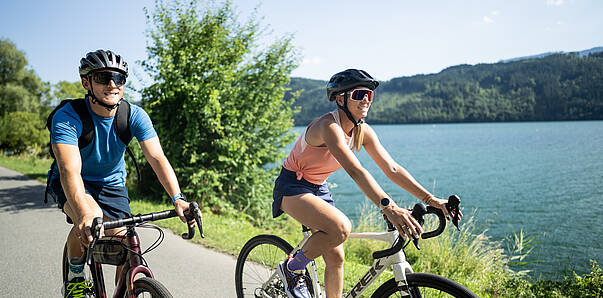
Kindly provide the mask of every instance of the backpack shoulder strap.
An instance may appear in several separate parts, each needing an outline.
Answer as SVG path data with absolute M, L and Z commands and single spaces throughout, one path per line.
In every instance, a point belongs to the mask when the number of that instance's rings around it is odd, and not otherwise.
M 137 174 L 138 182 L 140 182 L 141 178 L 139 168 L 135 158 L 131 150 L 128 146 L 132 139 L 132 136 L 130 128 L 130 122 L 131 110 L 130 103 L 122 99 L 117 109 L 115 117 L 113 122 L 115 129 L 116 133 L 120 139 L 126 146 L 126 151 L 132 160 L 135 166 Z
M 49 115 L 47 119 L 46 126 L 49 131 L 52 125 L 52 120 L 57 111 L 61 108 L 67 104 L 71 104 L 72 107 L 78 115 L 82 124 L 82 133 L 78 140 L 78 148 L 81 149 L 91 143 L 94 135 L 94 130 L 93 125 L 92 118 L 87 108 L 85 103 L 85 99 L 79 98 L 81 99 L 66 99 L 61 101 Z M 50 153 L 53 159 L 54 157 L 53 151 L 50 148 Z
M 81 99 L 76 99 L 71 102 L 71 105 L 78 115 L 82 123 L 82 133 L 78 140 L 78 146 L 80 150 L 85 147 L 91 143 L 93 139 L 94 135 L 94 127 L 91 115 L 87 107 L 84 99 L 80 98 Z
M 125 100 L 122 100 L 117 109 L 115 117 L 113 122 L 116 132 L 118 136 L 126 146 L 131 142 L 132 136 L 130 128 L 130 116 L 131 114 L 130 103 Z

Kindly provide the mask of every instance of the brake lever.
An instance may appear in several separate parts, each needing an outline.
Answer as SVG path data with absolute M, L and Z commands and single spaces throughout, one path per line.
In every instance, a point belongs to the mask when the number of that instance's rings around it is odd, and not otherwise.
M 189 208 L 189 209 L 193 209 L 193 215 L 198 227 L 200 235 L 203 238 L 205 238 L 203 230 L 203 226 L 201 218 L 202 214 L 197 202 L 191 202 Z
M 427 209 L 425 205 L 421 203 L 416 203 L 418 204 L 415 204 L 412 210 L 411 214 L 420 225 L 421 226 L 423 226 L 424 222 L 424 216 L 427 212 Z M 415 238 L 414 240 L 413 238 L 413 243 L 417 250 L 420 250 L 419 243 L 419 238 Z
M 453 225 L 457 228 L 458 231 L 460 231 L 459 224 L 459 212 L 460 198 L 456 195 L 451 195 L 448 200 L 448 201 L 445 205 L 447 210 L 452 217 L 452 221 Z
M 95 218 L 94 218 L 92 223 L 91 230 L 93 238 L 93 240 L 88 247 L 87 251 L 86 262 L 89 265 L 93 264 L 92 263 L 92 252 L 95 245 L 97 241 L 100 237 L 100 233 L 101 229 L 103 226 L 103 219 L 99 217 Z
M 187 220 L 192 220 L 194 219 L 199 229 L 200 235 L 203 238 L 205 238 L 203 231 L 202 224 L 201 215 L 201 211 L 197 203 L 195 202 L 190 202 L 188 211 L 184 213 L 185 216 Z M 183 233 L 182 236 L 183 239 L 191 239 L 193 238 L 195 233 L 195 229 L 187 225 L 188 229 L 188 233 Z

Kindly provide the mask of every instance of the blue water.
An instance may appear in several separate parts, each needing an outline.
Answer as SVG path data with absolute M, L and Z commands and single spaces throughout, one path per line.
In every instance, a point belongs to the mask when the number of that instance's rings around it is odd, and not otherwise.
M 466 216 L 477 210 L 478 228 L 495 241 L 500 241 L 521 229 L 530 236 L 536 236 L 539 243 L 527 260 L 537 262 L 517 269 L 530 269 L 535 276 L 554 278 L 569 269 L 581 273 L 590 272 L 589 259 L 595 259 L 600 265 L 603 258 L 603 121 L 588 121 L 584 122 L 551 122 L 407 125 L 372 125 L 383 145 L 394 159 L 405 168 L 427 189 L 439 197 L 446 198 L 451 194 L 460 194 Z M 338 170 L 327 180 L 336 186 L 331 189 L 337 206 L 347 214 L 353 221 L 358 219 L 361 209 L 368 201 L 344 170 Z M 389 180 L 364 151 L 357 154 L 362 164 L 400 205 L 409 206 L 419 201 Z M 293 131 L 301 132 L 304 127 L 295 127 Z

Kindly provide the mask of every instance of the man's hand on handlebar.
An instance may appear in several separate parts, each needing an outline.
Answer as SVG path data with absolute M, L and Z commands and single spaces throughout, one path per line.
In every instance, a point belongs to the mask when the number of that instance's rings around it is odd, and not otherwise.
M 93 240 L 92 231 L 92 225 L 93 219 L 98 217 L 103 218 L 103 211 L 99 208 L 94 208 L 93 209 L 89 209 L 86 213 L 82 214 L 78 222 L 76 223 L 77 229 L 76 233 L 78 238 L 84 247 L 88 247 Z M 104 229 L 101 228 L 101 238 L 104 234 Z
M 187 220 L 187 219 L 184 214 L 184 212 L 189 210 L 190 203 L 184 200 L 177 200 L 174 202 L 174 206 L 175 210 L 182 222 L 188 223 L 189 227 L 193 228 L 197 225 L 195 220 L 193 217 L 191 220 Z
M 421 226 L 412 216 L 409 210 L 407 210 L 396 205 L 392 205 L 394 206 L 389 206 L 383 209 L 383 212 L 389 220 L 402 236 L 406 235 L 410 239 L 418 239 L 420 235 L 424 232 Z

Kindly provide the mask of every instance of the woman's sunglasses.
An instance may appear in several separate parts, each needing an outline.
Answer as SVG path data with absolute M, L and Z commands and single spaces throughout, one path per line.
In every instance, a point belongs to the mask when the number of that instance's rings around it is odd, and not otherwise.
M 351 92 L 351 99 L 357 101 L 361 101 L 366 97 L 364 96 L 368 96 L 368 101 L 371 102 L 372 102 L 373 98 L 373 92 L 372 90 L 364 89 L 356 89 Z
M 99 72 L 96 72 L 92 74 L 92 78 L 96 84 L 108 85 L 110 82 L 112 80 L 118 88 L 119 87 L 125 85 L 127 76 L 124 74 L 118 72 L 108 71 L 103 71 Z

